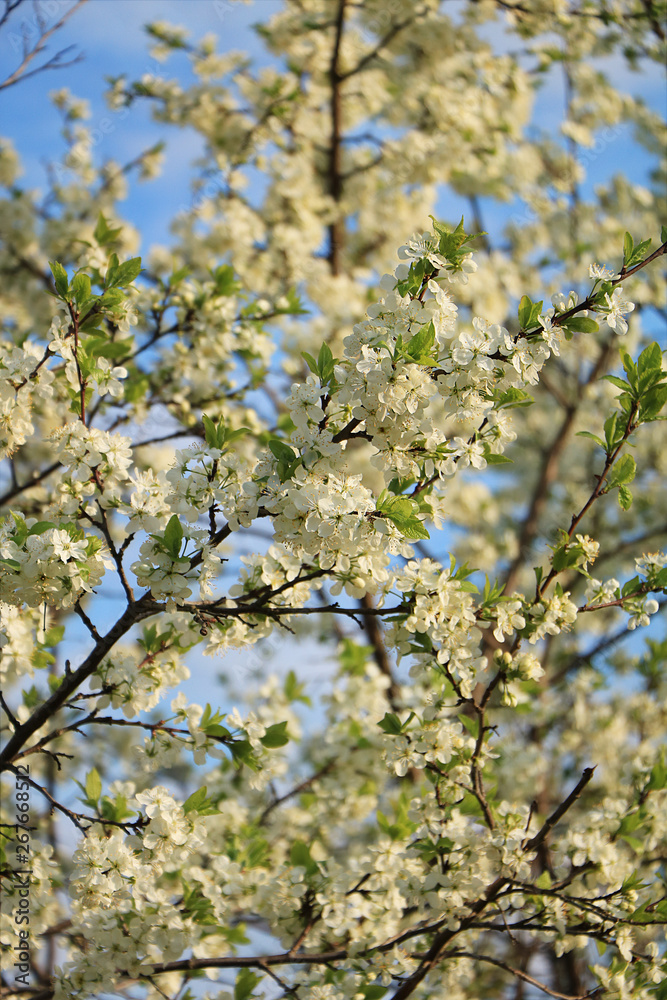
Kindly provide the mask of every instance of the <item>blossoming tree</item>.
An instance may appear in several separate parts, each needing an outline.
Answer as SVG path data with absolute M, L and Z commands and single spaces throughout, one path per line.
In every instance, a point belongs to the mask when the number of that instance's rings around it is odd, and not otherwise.
M 136 257 L 138 235 L 116 206 L 134 169 L 148 177 L 159 167 L 156 147 L 130 165 L 95 164 L 81 101 L 57 92 L 67 150 L 45 201 L 19 186 L 13 149 L 2 145 L 0 436 L 3 459 L 0 542 L 3 813 L 2 997 L 282 997 L 351 1000 L 378 998 L 665 997 L 664 937 L 667 806 L 665 639 L 637 640 L 667 588 L 665 458 L 660 415 L 667 393 L 658 324 L 665 309 L 659 259 L 667 250 L 660 172 L 644 187 L 616 174 L 590 194 L 584 168 L 633 128 L 648 157 L 658 153 L 665 128 L 644 103 L 614 89 L 597 58 L 644 67 L 662 58 L 665 29 L 655 0 L 292 0 L 258 28 L 272 55 L 268 69 L 162 23 L 150 26 L 157 58 L 188 56 L 196 82 L 188 86 L 157 76 L 111 81 L 111 108 L 151 101 L 157 121 L 196 130 L 203 142 L 190 209 L 174 219 L 172 245 Z M 317 704 L 308 696 L 311 664 L 255 678 L 259 652 L 286 634 L 294 651 L 320 642 L 332 676 Z M 253 667 L 235 702 L 208 684 L 200 705 L 180 688 L 206 655 L 230 652 L 219 669 Z M 562 141 L 530 124 L 540 80 L 564 82 Z M 505 233 L 483 232 L 482 211 L 495 201 L 514 204 Z M 434 207 L 443 187 L 467 205 L 468 228 Z M 246 184 L 261 172 L 261 195 Z

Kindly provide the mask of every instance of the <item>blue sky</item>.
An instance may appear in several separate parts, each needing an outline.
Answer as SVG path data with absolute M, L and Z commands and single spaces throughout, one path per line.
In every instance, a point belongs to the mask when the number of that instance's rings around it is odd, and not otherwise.
M 184 85 L 191 79 L 187 57 L 180 54 L 162 65 L 151 58 L 143 24 L 156 19 L 186 26 L 194 40 L 211 33 L 217 36 L 220 50 L 245 50 L 261 65 L 271 60 L 251 26 L 268 18 L 282 6 L 281 0 L 255 0 L 251 3 L 223 0 L 88 0 L 49 41 L 49 56 L 66 45 L 75 45 L 84 58 L 68 68 L 42 73 L 0 93 L 0 133 L 11 138 L 21 157 L 24 169 L 20 184 L 46 191 L 46 162 L 57 162 L 64 152 L 60 117 L 47 96 L 52 90 L 67 87 L 74 95 L 88 99 L 92 115 L 86 124 L 92 130 L 97 162 L 112 158 L 124 164 L 161 139 L 167 141 L 165 166 L 161 177 L 149 183 L 132 183 L 127 200 L 120 207 L 121 213 L 142 232 L 142 255 L 156 242 L 167 243 L 169 222 L 180 208 L 190 205 L 190 165 L 202 148 L 194 131 L 163 127 L 151 121 L 149 107 L 141 101 L 126 114 L 110 112 L 104 99 L 105 77 L 126 74 L 129 79 L 139 79 L 144 72 L 177 76 Z M 646 182 L 647 157 L 629 142 L 627 129 L 588 163 L 587 190 L 620 168 L 637 182 Z M 599 60 L 599 67 L 611 74 L 618 89 L 641 95 L 650 106 L 664 113 L 666 101 L 663 78 L 657 65 L 648 74 L 631 72 L 621 59 Z M 20 59 L 21 34 L 36 39 L 34 7 L 25 1 L 0 36 L 0 65 L 13 69 Z M 538 93 L 534 119 L 543 127 L 556 126 L 562 115 L 564 99 L 560 74 L 554 76 Z M 73 6 L 72 0 L 36 0 L 47 28 Z M 483 35 L 500 51 L 516 49 L 516 39 L 506 35 L 498 22 L 484 26 Z M 512 212 L 510 206 L 484 205 L 485 224 L 497 234 Z M 447 11 L 455 16 L 461 8 L 461 0 L 444 0 Z M 448 192 L 447 215 L 455 213 L 457 206 Z

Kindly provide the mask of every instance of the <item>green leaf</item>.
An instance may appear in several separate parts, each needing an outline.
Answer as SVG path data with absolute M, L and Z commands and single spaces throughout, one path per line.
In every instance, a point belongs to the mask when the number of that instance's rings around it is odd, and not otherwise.
M 137 277 L 141 270 L 141 257 L 132 258 L 120 265 L 117 254 L 111 254 L 105 280 L 105 288 L 110 289 L 129 285 Z
M 229 738 L 231 735 L 230 731 L 217 723 L 211 723 L 205 727 L 206 736 L 223 739 Z
M 299 681 L 294 670 L 290 670 L 285 679 L 283 690 L 285 696 L 289 702 L 300 701 L 307 705 L 311 704 L 310 698 L 303 693 L 305 689 L 305 684 Z
M 403 727 L 398 716 L 392 713 L 385 713 L 383 719 L 378 722 L 379 727 L 386 733 L 390 735 L 400 735 L 403 731 Z
M 71 287 L 75 300 L 80 307 L 92 297 L 91 280 L 87 274 L 82 273 L 78 273 L 74 275 L 71 283 Z
M 624 262 L 628 268 L 633 267 L 642 262 L 645 258 L 652 242 L 650 238 L 649 239 L 642 241 L 634 247 L 628 259 Z
M 518 312 L 518 316 L 520 327 L 524 330 L 528 328 L 532 311 L 532 301 L 529 296 L 524 294 L 520 301 Z
M 52 647 L 58 645 L 63 639 L 65 632 L 65 625 L 59 625 L 57 626 L 52 626 L 46 631 L 42 645 L 46 647 Z
M 106 310 L 111 311 L 115 309 L 125 301 L 126 295 L 120 288 L 110 288 L 105 291 L 99 300 L 100 303 Z
M 228 265 L 221 265 L 215 271 L 211 272 L 215 285 L 215 295 L 227 297 L 235 294 L 241 287 L 239 282 L 235 279 L 233 266 Z
M 577 432 L 576 436 L 581 436 L 586 437 L 591 439 L 598 444 L 603 448 L 605 447 L 604 441 L 598 436 L 588 431 L 581 431 Z
M 40 535 L 48 530 L 57 528 L 57 525 L 49 521 L 39 521 L 32 525 L 27 532 L 27 536 L 34 535 Z
M 217 428 L 213 421 L 206 414 L 202 413 L 202 421 L 204 429 L 206 443 L 212 448 L 218 448 L 218 439 Z
M 171 274 L 168 280 L 168 287 L 173 288 L 180 284 L 191 273 L 189 267 L 185 266 L 179 269 L 178 269 Z
M 56 290 L 60 298 L 66 299 L 69 287 L 69 284 L 66 271 L 58 261 L 48 262 L 54 279 Z
M 416 539 L 430 537 L 422 522 L 416 515 L 420 505 L 410 497 L 402 496 L 392 496 L 385 488 L 377 501 L 377 512 L 392 522 L 405 537 Z
M 628 835 L 621 835 L 620 839 L 624 841 L 638 854 L 644 854 L 645 850 L 643 841 L 639 838 Z
M 183 530 L 179 517 L 175 514 L 171 516 L 164 533 L 164 544 L 168 552 L 175 559 L 179 559 L 183 537 Z
M 296 840 L 292 845 L 290 851 L 290 861 L 293 866 L 298 867 L 303 867 L 308 875 L 312 875 L 317 873 L 319 869 L 317 864 L 313 859 L 306 843 L 300 840 Z
M 194 792 L 187 798 L 183 804 L 183 810 L 185 814 L 192 812 L 197 812 L 204 803 L 207 795 L 207 787 L 204 786 Z
M 535 303 L 525 294 L 520 301 L 518 313 L 519 323 L 522 330 L 528 330 L 538 325 L 543 306 L 543 300 Z
M 647 372 L 651 370 L 655 370 L 660 371 L 662 363 L 662 352 L 658 343 L 654 341 L 644 349 L 638 358 L 637 367 L 640 377 Z
M 618 412 L 614 412 L 605 422 L 604 427 L 607 454 L 610 455 L 623 440 L 623 428 L 618 423 Z
M 642 395 L 638 416 L 642 422 L 649 422 L 657 419 L 663 408 L 667 402 L 667 385 L 663 384 L 659 384 L 654 386 Z
M 495 408 L 513 408 L 519 406 L 531 406 L 534 402 L 534 398 L 525 391 L 515 387 L 511 387 L 500 394 L 496 399 Z
M 627 265 L 632 255 L 634 247 L 634 242 L 630 233 L 626 231 L 624 238 L 623 251 L 623 257 L 624 265 Z
M 268 727 L 264 736 L 260 738 L 262 745 L 269 749 L 276 748 L 286 745 L 289 741 L 289 737 L 287 734 L 287 721 L 275 724 Z
M 488 465 L 494 465 L 513 464 L 513 460 L 505 455 L 493 453 L 489 451 L 488 454 L 485 449 L 485 458 Z
M 624 511 L 627 511 L 631 507 L 633 500 L 633 494 L 627 486 L 622 485 L 619 487 L 618 498 L 619 504 Z
M 635 477 L 636 471 L 636 463 L 634 458 L 630 454 L 625 454 L 620 457 L 613 467 L 608 484 L 608 490 L 632 482 Z
M 279 461 L 289 463 L 294 462 L 297 456 L 292 448 L 277 438 L 273 438 L 268 442 L 269 448 L 273 454 Z
M 323 385 L 328 383 L 333 372 L 336 361 L 328 344 L 323 343 L 320 349 L 318 356 L 317 367 L 320 380 Z
M 250 1000 L 254 995 L 254 988 L 260 983 L 261 977 L 249 969 L 245 968 L 240 970 L 237 974 L 234 990 L 234 1000 Z
M 377 985 L 371 985 L 361 986 L 357 994 L 364 998 L 364 1000 L 381 1000 L 381 998 L 385 997 L 387 993 L 387 987 L 375 984 Z
M 300 296 L 294 288 L 288 290 L 286 297 L 288 300 L 288 309 L 287 311 L 289 315 L 308 315 L 310 311 L 304 306 Z
M 616 376 L 610 375 L 603 375 L 602 379 L 609 381 L 617 387 L 621 389 L 626 392 L 631 392 L 631 386 L 627 382 L 620 378 Z
M 660 761 L 655 764 L 651 771 L 649 782 L 647 784 L 646 791 L 660 790 L 667 787 L 667 766 L 664 761 Z
M 466 730 L 476 739 L 479 732 L 479 723 L 478 718 L 472 718 L 464 714 L 459 714 L 457 717 Z
M 87 773 L 85 784 L 85 792 L 88 799 L 92 802 L 97 802 L 101 794 L 102 786 L 100 776 L 96 768 L 92 768 L 90 772 Z
M 306 352 L 302 352 L 301 356 L 302 356 L 308 365 L 312 373 L 319 376 L 319 370 L 318 365 L 314 358 L 310 354 Z
M 132 283 L 140 273 L 141 269 L 141 257 L 136 257 L 129 260 L 120 265 L 117 271 L 114 275 L 113 282 L 107 284 L 107 287 L 124 287 Z
M 433 346 L 435 342 L 435 330 L 433 322 L 431 321 L 420 329 L 410 340 L 407 347 L 407 355 L 415 361 L 430 361 L 434 360 L 431 354 Z
M 575 566 L 581 554 L 581 548 L 577 546 L 568 547 L 566 544 L 555 549 L 552 558 L 552 566 L 554 571 L 559 573 L 567 568 Z
M 422 539 L 430 539 L 429 533 L 421 520 L 415 516 L 411 516 L 407 521 L 404 521 L 399 524 L 395 522 L 398 529 L 404 537 L 415 540 Z
M 99 246 L 104 246 L 114 241 L 121 232 L 123 227 L 114 228 L 110 228 L 106 219 L 102 213 L 99 213 L 98 220 L 93 235 Z
M 638 374 L 637 367 L 629 353 L 628 353 L 621 349 L 621 354 L 623 366 L 626 372 L 631 389 L 636 391 L 638 388 Z
M 664 244 L 667 240 L 667 226 L 662 225 L 661 230 L 661 243 Z
M 236 766 L 246 765 L 252 770 L 257 771 L 261 769 L 254 755 L 252 746 L 248 740 L 236 740 L 228 746 Z
M 588 317 L 578 316 L 572 316 L 562 323 L 563 328 L 575 333 L 593 333 L 599 331 L 599 324 L 594 320 Z
M 278 438 L 272 438 L 268 443 L 270 449 L 274 456 L 278 459 L 277 472 L 282 483 L 286 482 L 293 474 L 296 469 L 301 463 L 301 456 L 295 454 L 293 449 Z

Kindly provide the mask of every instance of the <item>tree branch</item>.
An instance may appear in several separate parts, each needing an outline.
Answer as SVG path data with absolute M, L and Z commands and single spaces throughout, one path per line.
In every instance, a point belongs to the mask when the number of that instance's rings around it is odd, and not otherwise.
M 58 52 L 44 64 L 26 73 L 28 65 L 45 49 L 45 44 L 49 37 L 61 28 L 65 23 L 87 0 L 77 0 L 74 6 L 68 11 L 48 30 L 43 31 L 43 23 L 40 18 L 39 25 L 41 34 L 33 49 L 28 49 L 27 38 L 24 32 L 24 52 L 22 61 L 15 71 L 8 76 L 0 85 L 0 90 L 5 89 L 19 82 L 48 69 L 65 68 L 81 60 L 82 56 L 78 56 L 68 62 L 62 62 L 62 57 L 75 47 L 71 45 Z M 0 26 L 5 20 L 8 13 L 7 9 Z M 17 3 L 12 9 L 19 5 Z

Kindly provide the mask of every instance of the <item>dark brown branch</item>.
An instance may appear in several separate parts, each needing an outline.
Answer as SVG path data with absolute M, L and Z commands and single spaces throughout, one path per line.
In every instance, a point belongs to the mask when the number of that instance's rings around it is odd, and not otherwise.
M 30 481 L 23 484 L 15 486 L 2 496 L 0 496 L 0 507 L 4 506 L 21 493 L 37 485 L 62 466 L 60 462 L 55 462 L 40 472 L 33 475 Z
M 535 836 L 525 843 L 523 849 L 528 852 L 536 850 L 545 840 L 553 828 L 562 817 L 571 807 L 580 796 L 586 786 L 592 778 L 595 770 L 595 766 L 584 769 L 581 778 L 575 787 L 569 795 L 545 821 L 542 827 Z
M 65 674 L 59 686 L 46 701 L 37 707 L 26 721 L 18 727 L 0 754 L 0 771 L 5 770 L 32 735 L 40 729 L 95 671 L 112 648 L 137 622 L 161 610 L 161 606 L 156 604 L 148 593 L 138 601 L 130 604 L 107 634 L 99 639 L 95 647 L 77 670 Z
M 481 898 L 470 904 L 472 912 L 470 916 L 462 920 L 457 930 L 445 928 L 437 935 L 430 949 L 423 957 L 416 971 L 400 986 L 393 996 L 393 1000 L 404 1000 L 413 994 L 416 989 L 437 964 L 445 947 L 455 936 L 466 931 L 476 918 L 490 903 L 494 901 L 508 882 L 506 878 L 498 878 L 487 888 Z
M 259 827 L 263 825 L 272 811 L 286 801 L 301 793 L 333 769 L 336 763 L 334 760 L 329 762 L 308 778 L 304 780 L 289 791 L 275 799 L 264 810 L 259 818 L 258 823 Z
M 471 953 L 463 951 L 453 951 L 447 953 L 446 958 L 466 958 L 476 962 L 485 962 L 501 968 L 515 977 L 534 986 L 546 994 L 559 1000 L 584 1000 L 592 995 L 589 993 L 576 995 L 563 993 L 552 989 L 521 970 L 511 966 L 500 960 L 487 955 Z
M 334 43 L 329 73 L 331 92 L 330 104 L 331 116 L 331 131 L 328 170 L 329 193 L 334 202 L 336 215 L 329 226 L 329 252 L 328 257 L 331 274 L 338 275 L 341 269 L 341 255 L 344 238 L 344 222 L 338 215 L 343 186 L 342 175 L 342 108 L 341 85 L 343 78 L 340 69 L 340 53 L 344 23 L 346 0 L 339 0 L 336 18 Z
M 521 528 L 517 553 L 508 570 L 505 579 L 505 593 L 510 596 L 516 584 L 518 576 L 531 544 L 538 534 L 540 520 L 543 514 L 549 498 L 549 488 L 557 477 L 561 458 L 570 436 L 579 409 L 584 399 L 584 390 L 594 382 L 604 367 L 611 351 L 611 342 L 607 342 L 603 347 L 594 366 L 583 384 L 578 387 L 576 399 L 565 407 L 565 416 L 551 446 L 544 454 L 537 482 L 533 490 L 530 507 Z
M 400 688 L 393 675 L 382 632 L 371 596 L 367 593 L 360 601 L 364 629 L 371 644 L 374 659 L 379 669 L 389 680 L 389 686 L 387 690 L 388 699 L 393 712 L 397 712 L 400 708 Z

